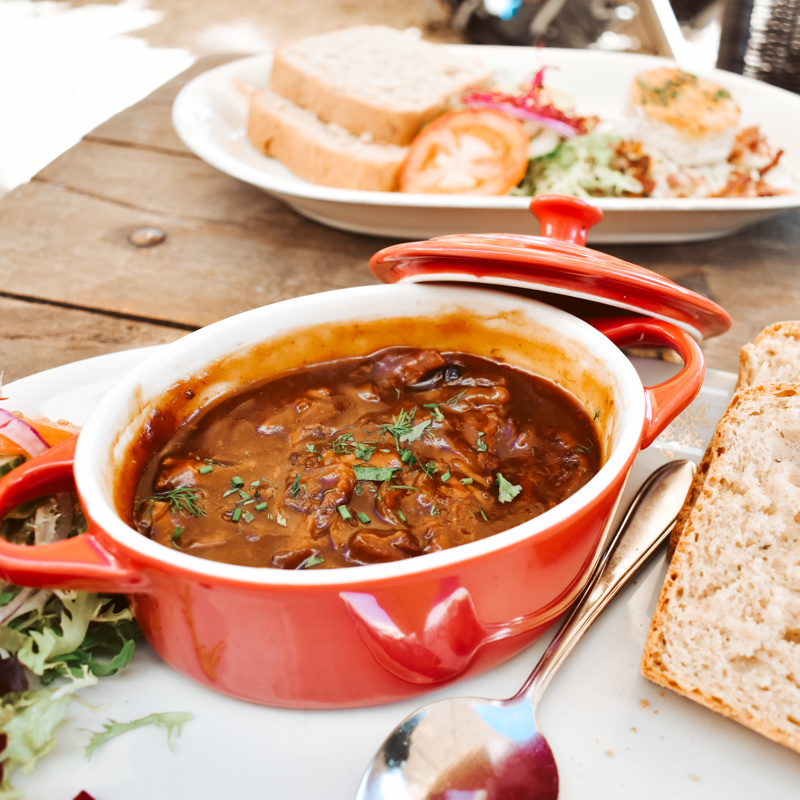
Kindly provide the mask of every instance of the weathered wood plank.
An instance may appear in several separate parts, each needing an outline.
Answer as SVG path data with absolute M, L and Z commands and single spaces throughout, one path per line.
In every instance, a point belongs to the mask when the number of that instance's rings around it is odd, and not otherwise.
M 194 157 L 183 157 L 173 153 L 142 149 L 133 152 L 128 148 L 103 142 L 84 140 L 39 172 L 33 182 L 51 184 L 142 211 L 204 222 L 215 222 L 261 230 L 264 235 L 272 235 L 277 215 L 284 217 L 280 229 L 287 234 L 305 228 L 304 220 L 296 215 L 287 213 L 285 206 L 258 189 L 228 176 Z
M 269 204 L 265 198 L 263 227 L 204 222 L 148 212 L 100 197 L 78 193 L 60 186 L 38 182 L 16 190 L 0 204 L 0 228 L 10 233 L 0 239 L 0 286 L 18 296 L 28 296 L 152 320 L 199 326 L 256 306 L 309 293 L 377 282 L 368 270 L 368 258 L 377 248 L 376 240 L 324 229 L 324 237 L 311 235 L 317 223 L 303 221 L 301 234 L 292 212 L 266 214 Z M 167 232 L 165 242 L 152 248 L 136 248 L 128 242 L 129 233 L 143 226 L 156 226 Z
M 84 311 L 16 300 L 0 296 L 0 369 L 5 384 L 31 374 L 74 361 L 130 348 L 172 342 L 187 333 L 170 327 L 142 323 Z

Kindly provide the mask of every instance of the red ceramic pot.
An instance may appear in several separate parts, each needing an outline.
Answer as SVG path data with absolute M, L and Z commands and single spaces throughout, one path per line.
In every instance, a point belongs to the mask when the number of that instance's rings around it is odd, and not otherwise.
M 170 666 L 218 691 L 254 702 L 286 707 L 331 708 L 377 704 L 416 695 L 444 682 L 484 672 L 520 651 L 564 611 L 580 590 L 597 558 L 635 456 L 696 396 L 703 378 L 703 361 L 696 338 L 723 330 L 730 323 L 721 309 L 659 277 L 573 244 L 546 237 L 452 237 L 387 249 L 374 257 L 371 268 L 386 280 L 419 281 L 429 277 L 483 282 L 490 273 L 507 286 L 529 285 L 537 262 L 548 280 L 560 282 L 564 273 L 580 272 L 580 293 L 627 309 L 631 295 L 641 294 L 648 316 L 630 315 L 590 322 L 520 293 L 477 285 L 385 285 L 321 293 L 261 308 L 218 322 L 163 348 L 120 382 L 99 402 L 79 436 L 16 469 L 0 482 L 0 515 L 27 498 L 76 487 L 90 524 L 86 535 L 33 549 L 0 542 L 0 575 L 14 583 L 128 594 L 138 624 L 152 647 Z M 598 415 L 597 422 L 604 455 L 601 471 L 574 495 L 537 518 L 482 541 L 404 561 L 337 570 L 287 571 L 215 563 L 162 546 L 142 536 L 129 523 L 132 484 L 141 465 L 130 458 L 147 422 L 191 388 L 193 400 L 179 404 L 184 415 L 237 385 L 289 368 L 337 356 L 366 354 L 390 345 L 432 346 L 502 359 L 558 382 Z M 617 346 L 641 341 L 676 349 L 685 364 L 675 377 L 658 386 L 643 387 L 636 371 Z M 579 238 L 593 210 L 585 204 L 550 200 L 540 209 L 547 232 Z

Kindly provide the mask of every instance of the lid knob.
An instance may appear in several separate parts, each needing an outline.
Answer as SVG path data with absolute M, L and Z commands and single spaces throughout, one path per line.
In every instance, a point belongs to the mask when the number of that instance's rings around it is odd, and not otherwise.
M 563 241 L 573 242 L 580 245 L 585 245 L 589 228 L 598 223 L 602 218 L 602 211 L 597 207 L 577 197 L 552 194 L 544 194 L 533 197 L 528 207 L 541 223 L 541 236 Z

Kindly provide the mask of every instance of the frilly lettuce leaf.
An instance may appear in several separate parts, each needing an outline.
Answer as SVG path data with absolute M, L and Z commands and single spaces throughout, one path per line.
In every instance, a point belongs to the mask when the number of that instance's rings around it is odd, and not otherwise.
M 112 738 L 132 730 L 149 725 L 166 727 L 168 743 L 171 750 L 173 747 L 172 736 L 175 729 L 175 737 L 180 736 L 184 724 L 193 719 L 193 714 L 186 712 L 166 712 L 162 713 L 156 713 L 125 723 L 118 722 L 114 720 L 108 720 L 102 731 L 94 733 L 86 750 L 86 757 L 90 758 L 93 752 L 102 744 Z
M 55 732 L 77 690 L 115 672 L 130 661 L 139 633 L 124 597 L 115 597 L 83 592 L 21 589 L 11 584 L 0 584 L 0 649 L 5 673 L 13 677 L 13 682 L 4 681 L 0 703 L 0 800 L 14 800 L 22 795 L 11 783 L 11 777 L 17 769 L 27 773 L 55 744 Z M 40 680 L 41 688 L 29 689 L 20 665 Z M 43 688 L 58 677 L 70 679 L 63 686 Z
M 12 655 L 46 683 L 60 675 L 80 676 L 85 665 L 94 675 L 105 676 L 112 674 L 128 663 L 133 653 L 138 630 L 123 599 L 83 592 L 52 591 L 41 609 L 32 609 L 32 600 L 28 600 L 15 617 L 0 628 L 0 647 Z M 110 661 L 100 661 L 94 656 L 101 653 L 110 657 Z
M 14 800 L 23 796 L 10 782 L 11 775 L 17 767 L 26 773 L 33 769 L 38 759 L 50 751 L 56 742 L 55 729 L 62 721 L 77 689 L 97 681 L 92 675 L 58 688 L 40 689 L 7 693 L 0 700 L 0 742 L 3 746 L 0 755 L 2 762 L 2 779 L 0 783 L 0 800 Z

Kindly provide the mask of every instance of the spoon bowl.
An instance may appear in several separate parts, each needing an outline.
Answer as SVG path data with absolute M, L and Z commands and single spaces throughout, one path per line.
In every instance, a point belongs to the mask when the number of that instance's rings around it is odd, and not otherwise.
M 356 800 L 387 800 L 401 796 L 406 800 L 554 800 L 558 797 L 559 781 L 555 755 L 536 723 L 536 707 L 551 677 L 600 613 L 665 540 L 686 497 L 695 469 L 690 461 L 673 461 L 656 470 L 640 488 L 610 546 L 523 687 L 510 699 L 450 698 L 423 706 L 403 721 L 384 741 L 362 779 Z

